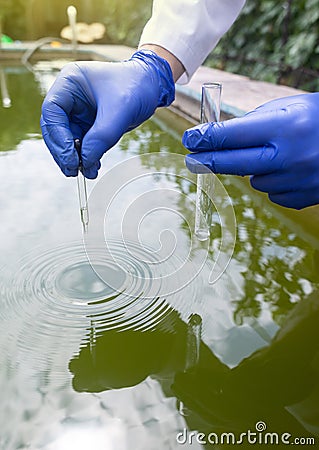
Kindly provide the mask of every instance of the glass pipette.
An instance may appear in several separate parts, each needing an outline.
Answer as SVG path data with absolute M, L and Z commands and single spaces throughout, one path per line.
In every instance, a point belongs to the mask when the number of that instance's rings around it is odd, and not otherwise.
M 80 208 L 80 215 L 84 233 L 87 233 L 89 221 L 88 204 L 87 192 L 86 179 L 83 173 L 82 157 L 81 152 L 81 143 L 80 139 L 75 139 L 74 144 L 79 157 L 79 169 L 77 179 L 78 192 Z
M 214 185 L 214 178 L 212 173 L 206 173 L 204 174 L 198 174 L 197 179 L 196 207 L 195 212 L 195 234 L 200 241 L 206 241 L 210 236 L 210 230 L 212 215 L 212 196 Z M 220 101 L 222 85 L 219 83 L 204 83 L 202 87 L 201 106 L 201 114 L 200 121 L 201 123 L 210 122 L 215 122 L 220 120 Z

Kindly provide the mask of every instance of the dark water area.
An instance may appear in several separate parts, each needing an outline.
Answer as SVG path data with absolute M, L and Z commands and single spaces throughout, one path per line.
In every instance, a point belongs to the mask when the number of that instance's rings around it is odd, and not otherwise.
M 33 74 L 16 67 L 4 68 L 12 108 L 0 108 L 0 206 L 0 386 L 2 394 L 0 409 L 0 449 L 117 449 L 152 450 L 232 446 L 236 444 L 244 448 L 272 443 L 281 446 L 299 439 L 318 439 L 319 423 L 319 338 L 318 249 L 301 237 L 295 225 L 282 219 L 268 203 L 232 177 L 216 178 L 210 241 L 199 242 L 193 234 L 196 190 L 196 178 L 185 169 L 183 148 L 171 117 L 157 116 L 126 136 L 104 156 L 98 180 L 88 181 L 90 222 L 88 235 L 82 236 L 76 180 L 64 178 L 42 142 L 38 123 L 42 98 L 55 75 L 41 63 Z M 312 441 L 298 441 L 311 446 Z

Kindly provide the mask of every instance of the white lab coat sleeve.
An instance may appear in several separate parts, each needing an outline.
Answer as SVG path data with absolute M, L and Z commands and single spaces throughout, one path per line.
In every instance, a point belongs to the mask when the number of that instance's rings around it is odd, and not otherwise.
M 141 36 L 139 46 L 146 44 L 156 44 L 168 50 L 179 59 L 185 68 L 186 72 L 177 82 L 182 83 L 187 82 L 217 44 L 222 35 L 229 29 L 239 14 L 246 0 L 153 0 L 152 16 L 145 26 Z

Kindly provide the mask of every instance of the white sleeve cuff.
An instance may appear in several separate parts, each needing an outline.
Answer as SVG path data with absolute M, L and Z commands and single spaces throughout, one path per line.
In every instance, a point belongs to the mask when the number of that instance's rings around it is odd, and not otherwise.
M 195 71 L 203 62 L 216 45 L 221 37 L 230 27 L 236 19 L 246 0 L 243 0 L 154 0 L 153 7 L 152 17 L 147 23 L 141 35 L 139 46 L 147 44 L 153 44 L 161 46 L 172 53 L 182 63 L 185 68 L 186 72 L 178 81 L 180 83 L 186 83 L 191 77 Z

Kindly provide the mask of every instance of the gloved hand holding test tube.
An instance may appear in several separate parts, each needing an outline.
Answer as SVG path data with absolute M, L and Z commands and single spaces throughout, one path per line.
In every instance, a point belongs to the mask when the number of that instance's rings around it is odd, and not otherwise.
M 87 194 L 86 179 L 83 173 L 82 164 L 81 147 L 81 143 L 80 139 L 75 139 L 74 144 L 79 157 L 79 169 L 77 179 L 78 192 L 80 208 L 80 215 L 84 233 L 87 233 L 88 229 L 89 220 L 88 207 L 88 201 Z
M 207 169 L 207 173 L 202 173 L 197 175 L 197 188 L 196 199 L 195 222 L 195 234 L 200 241 L 206 241 L 210 236 L 210 230 L 212 215 L 212 204 L 211 199 L 213 194 L 214 184 L 214 175 Z M 204 83 L 202 86 L 201 102 L 200 121 L 201 123 L 212 122 L 218 122 L 220 119 L 220 102 L 222 86 L 221 83 L 211 82 L 213 83 Z

